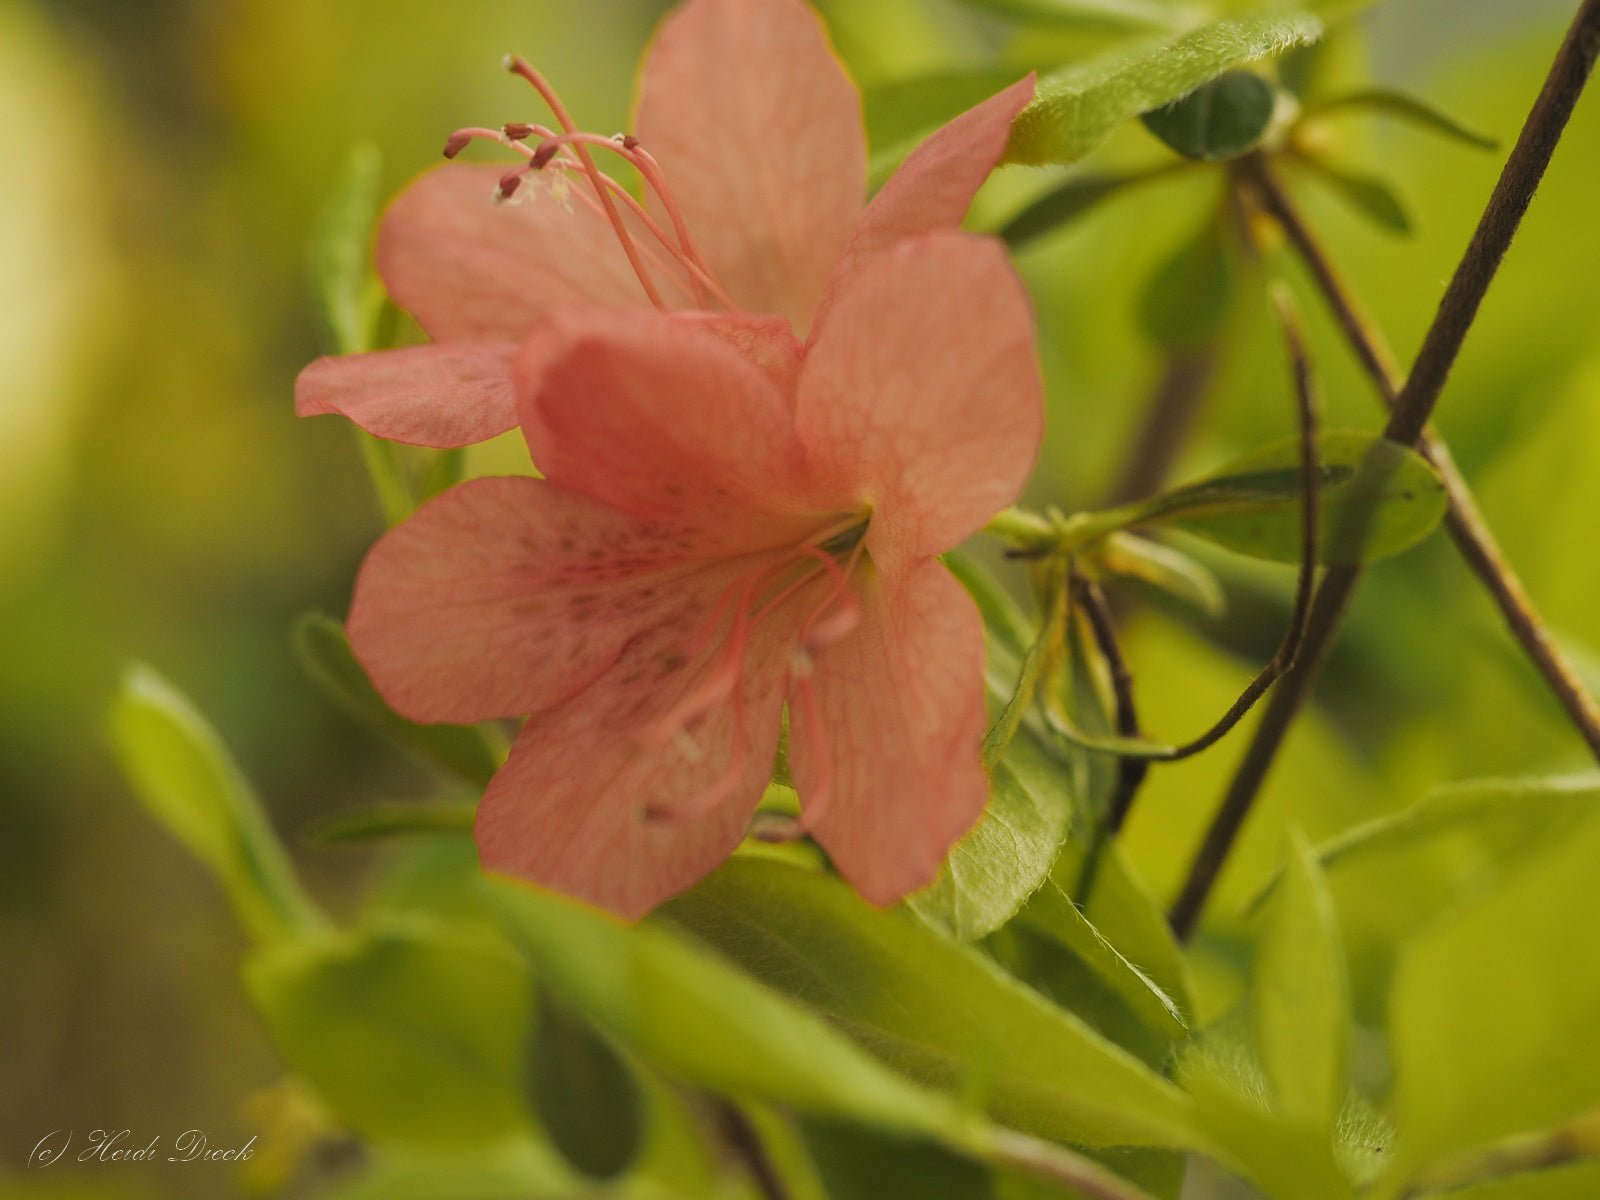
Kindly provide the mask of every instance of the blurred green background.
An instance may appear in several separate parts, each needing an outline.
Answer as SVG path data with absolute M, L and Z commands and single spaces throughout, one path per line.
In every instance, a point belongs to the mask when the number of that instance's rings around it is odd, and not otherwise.
M 449 128 L 532 116 L 531 98 L 496 67 L 509 48 L 539 62 L 589 128 L 623 127 L 636 59 L 664 4 L 639 0 L 445 4 L 424 0 L 0 0 L 0 600 L 0 1194 L 233 1196 L 277 1185 L 271 1155 L 243 1173 L 209 1166 L 25 1170 L 29 1149 L 50 1130 L 130 1127 L 170 1136 L 193 1126 L 230 1145 L 258 1133 L 279 1069 L 237 986 L 238 935 L 201 870 L 133 805 L 103 746 L 104 707 L 126 658 L 146 658 L 192 694 L 230 740 L 289 839 L 317 815 L 359 802 L 420 795 L 432 782 L 324 701 L 300 675 L 289 652 L 289 624 L 309 606 L 342 613 L 354 567 L 381 522 L 348 436 L 335 420 L 296 421 L 291 381 L 321 346 L 306 285 L 305 248 L 317 211 L 351 144 L 370 139 L 382 149 L 390 189 L 433 162 Z M 1269 867 L 1287 811 L 1317 837 L 1414 799 L 1440 780 L 1582 766 L 1582 754 L 1440 535 L 1371 574 L 1312 719 L 1304 721 L 1222 889 L 1222 913 Z M 1600 663 L 1600 564 L 1590 546 L 1600 501 L 1600 315 L 1592 285 L 1600 254 L 1600 103 L 1583 106 L 1447 393 L 1440 422 L 1516 565 L 1580 660 Z M 1071 507 L 1100 499 L 1138 422 L 1160 361 L 1135 317 L 1145 279 L 1201 219 L 1215 182 L 1137 192 L 1022 256 L 1038 305 L 1053 408 L 1034 498 Z M 1409 241 L 1375 232 L 1310 184 L 1298 190 L 1403 356 L 1415 345 L 1493 181 L 1500 159 L 1367 121 L 1348 121 L 1342 155 L 1394 179 L 1418 221 Z M 1569 4 L 1395 0 L 1327 58 L 1429 97 L 1466 122 L 1509 140 L 1532 98 Z M 1181 737 L 1209 722 L 1278 638 L 1290 573 L 1225 565 L 1239 593 L 1229 619 L 1136 616 L 1129 644 L 1151 730 Z M 838 0 L 824 6 L 841 52 L 864 86 L 1027 52 L 950 0 Z M 1280 354 L 1258 303 L 1243 303 L 1226 325 L 1226 361 L 1186 470 L 1291 430 Z M 1241 747 L 1238 737 L 1196 761 L 1158 771 L 1129 832 L 1140 866 L 1168 894 Z M 1320 315 L 1311 320 L 1332 424 L 1376 428 L 1372 397 Z M 301 853 L 311 885 L 338 910 L 370 865 L 363 852 Z M 995 181 L 974 216 L 992 222 L 1056 176 L 1017 172 Z M 1108 161 L 1154 161 L 1164 152 L 1134 127 L 1103 151 Z

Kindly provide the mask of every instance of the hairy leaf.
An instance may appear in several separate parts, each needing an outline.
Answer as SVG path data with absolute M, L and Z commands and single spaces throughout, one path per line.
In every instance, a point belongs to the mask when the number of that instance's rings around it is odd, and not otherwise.
M 1077 1017 L 1055 1008 L 1002 972 L 989 959 L 930 930 L 905 913 L 872 909 L 845 884 L 819 874 L 760 860 L 733 860 L 701 885 L 670 902 L 664 912 L 728 955 L 757 978 L 821 1014 L 884 1061 L 917 1078 L 973 1094 L 995 1118 L 1020 1130 L 1086 1145 L 1192 1145 L 1193 1115 L 1183 1097 L 1138 1060 L 1099 1036 Z
M 1015 121 L 1006 157 L 1011 162 L 1037 165 L 1077 161 L 1096 148 L 1126 119 L 1167 105 L 1228 72 L 1319 39 L 1327 31 L 1323 18 L 1303 8 L 1275 10 L 1224 18 L 1177 36 L 1153 36 L 1133 41 L 1108 54 L 1044 77 L 1036 98 Z

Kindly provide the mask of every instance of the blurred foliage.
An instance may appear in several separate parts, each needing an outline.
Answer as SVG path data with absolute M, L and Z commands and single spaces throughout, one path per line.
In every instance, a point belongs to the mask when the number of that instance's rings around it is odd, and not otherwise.
M 292 376 L 327 344 L 315 323 L 304 247 L 351 145 L 376 144 L 386 192 L 432 161 L 447 128 L 526 115 L 526 95 L 496 67 L 509 48 L 540 61 L 590 128 L 624 127 L 634 60 L 665 2 L 440 5 L 429 0 L 0 0 L 0 135 L 12 176 L 0 193 L 0 622 L 0 962 L 0 1197 L 297 1194 L 355 1197 L 574 1196 L 588 1186 L 541 1130 L 519 1060 L 537 1032 L 529 960 L 576 1015 L 566 1048 L 632 1080 L 647 1119 L 620 1196 L 751 1196 L 752 1184 L 718 1155 L 750 1128 L 800 1197 L 881 1195 L 884 1165 L 966 1196 L 1057 1195 L 981 1162 L 993 1149 L 978 1111 L 1042 1134 L 1199 1147 L 1264 1183 L 1339 1168 L 1306 1128 L 1331 1120 L 1327 1089 L 1286 1097 L 1283 1079 L 1340 1079 L 1332 1056 L 1347 1037 L 1349 1086 L 1403 1123 L 1396 1161 L 1413 1167 L 1594 1108 L 1594 957 L 1592 785 L 1513 784 L 1417 803 L 1439 780 L 1553 774 L 1582 764 L 1581 750 L 1442 537 L 1372 570 L 1312 712 L 1302 720 L 1222 880 L 1204 936 L 1181 960 L 1160 919 L 1238 752 L 1234 745 L 1155 769 L 1084 913 L 1067 898 L 1082 875 L 1072 845 L 1031 899 L 978 879 L 976 911 L 953 890 L 920 906 L 977 950 L 859 904 L 821 876 L 752 855 L 637 933 L 538 897 L 486 895 L 469 843 L 454 833 L 378 850 L 304 850 L 295 834 L 338 811 L 436 794 L 438 785 L 300 674 L 288 631 L 308 606 L 342 612 L 357 558 L 384 521 L 342 429 L 292 417 Z M 1600 678 L 1600 568 L 1586 547 L 1599 494 L 1600 312 L 1588 297 L 1600 247 L 1600 105 L 1580 111 L 1452 379 L 1439 419 L 1510 555 L 1572 653 Z M 1218 175 L 1197 169 L 1117 191 L 1020 251 L 1039 312 L 1052 412 L 1034 499 L 1072 510 L 1105 502 L 1161 366 L 1149 291 L 1204 244 L 1212 267 L 1180 291 L 1209 297 L 1218 370 L 1176 479 L 1192 479 L 1293 430 L 1279 343 L 1248 277 L 1219 283 Z M 129 801 L 101 732 L 124 660 L 136 653 L 181 682 L 239 759 L 209 776 L 228 838 L 191 837 L 245 912 L 253 875 L 226 872 L 280 856 L 238 777 L 249 777 L 306 885 L 340 927 L 257 948 L 240 983 L 244 944 L 197 866 Z M 1290 183 L 1404 358 L 1418 341 L 1494 178 L 1498 160 L 1377 115 L 1347 113 L 1321 130 L 1331 162 L 1380 173 L 1415 227 L 1395 240 L 1305 173 Z M 965 104 L 961 87 L 1104 53 L 1129 34 L 1117 21 L 1014 23 L 1006 13 L 1066 3 L 825 2 L 838 49 L 865 88 L 876 153 L 896 158 L 916 132 Z M 1508 142 L 1547 63 L 1562 5 L 1475 6 L 1482 32 L 1449 0 L 1393 0 L 1370 22 L 1272 64 L 1278 78 L 1308 98 L 1381 81 Z M 1272 649 L 1287 613 L 1290 571 L 1197 551 L 1227 585 L 1230 613 L 1205 619 L 1158 604 L 1136 611 L 1127 638 L 1147 729 L 1201 729 Z M 208 1133 L 221 1145 L 260 1135 L 265 1152 L 244 1167 L 21 1170 L 40 1135 L 84 1125 Z M 980 198 L 972 224 L 993 229 L 1065 182 L 1161 167 L 1173 155 L 1135 120 L 1118 124 L 1086 167 L 1003 171 Z M 1251 962 L 1305 962 L 1327 982 L 1331 942 L 1344 946 L 1355 1028 L 1318 1013 L 1319 1046 L 1282 1036 L 1287 995 L 1251 991 Z M 1332 426 L 1373 429 L 1375 401 L 1312 295 L 1302 295 Z M 1042 846 L 1082 816 L 1086 786 L 1065 799 L 1021 780 L 1015 794 Z M 1596 1172 L 1581 1165 L 1462 1195 L 1590 1196 Z M 1110 1148 L 1101 1157 L 1157 1195 L 1174 1195 L 1177 1155 Z M 1383 1122 L 1338 1097 L 1339 1156 L 1389 1146 Z M 837 987 L 806 964 L 843 947 L 871 983 Z M 1160 1077 L 1180 1030 L 1208 1030 L 1176 1086 Z M 728 1006 L 722 1047 L 683 1048 L 718 1001 Z M 940 994 L 901 1010 L 893 989 L 930 976 Z M 653 971 L 648 1011 L 623 1007 L 639 970 Z M 962 1008 L 1000 1005 L 1002 1029 L 972 1029 Z M 544 941 L 527 945 L 518 910 L 539 907 Z M 475 473 L 512 461 L 491 445 L 467 456 Z M 1291 873 L 1256 907 L 1292 843 Z M 845 1091 L 862 1125 L 837 1125 Z M 707 943 L 772 986 L 760 990 Z M 1306 1119 L 1279 1123 L 1273 1097 Z

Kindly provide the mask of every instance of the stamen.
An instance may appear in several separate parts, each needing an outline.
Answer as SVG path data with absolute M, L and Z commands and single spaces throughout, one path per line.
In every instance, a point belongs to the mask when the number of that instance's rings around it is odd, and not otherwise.
M 665 311 L 667 307 L 646 270 L 632 239 L 608 191 L 601 181 L 601 175 L 586 147 L 580 142 L 573 146 L 580 162 L 644 291 L 654 306 Z M 562 129 L 569 135 L 578 132 L 575 124 L 554 90 L 535 69 L 519 56 L 511 55 L 505 59 L 506 68 L 529 82 L 547 103 Z
M 552 144 L 579 147 L 590 146 L 613 151 L 638 170 L 645 183 L 660 198 L 673 226 L 679 245 L 676 255 L 690 273 L 692 280 L 702 282 L 729 310 L 736 310 L 737 306 L 726 293 L 697 249 L 681 212 L 666 182 L 658 162 L 641 147 L 638 139 L 630 135 L 618 135 L 608 138 L 593 133 L 569 131 L 546 142 L 541 151 Z M 644 210 L 635 201 L 632 206 L 642 214 Z

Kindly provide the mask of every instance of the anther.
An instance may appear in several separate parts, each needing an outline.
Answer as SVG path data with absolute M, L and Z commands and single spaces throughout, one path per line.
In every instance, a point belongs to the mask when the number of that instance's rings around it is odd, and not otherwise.
M 637 148 L 640 144 L 639 139 L 633 135 L 630 134 L 621 136 L 620 141 L 624 149 L 631 151 Z
M 443 154 L 446 159 L 453 159 L 472 141 L 472 135 L 462 132 L 457 132 L 450 135 L 444 147 Z
M 532 136 L 535 131 L 535 126 L 529 123 L 521 122 L 511 122 L 503 125 L 503 132 L 506 138 L 512 141 L 522 141 Z
M 562 143 L 554 138 L 541 144 L 534 153 L 529 164 L 532 170 L 542 170 L 552 161 L 562 148 Z
M 523 169 L 519 168 L 505 174 L 500 178 L 494 198 L 497 203 L 503 203 L 509 200 L 515 195 L 522 183 L 524 173 Z

